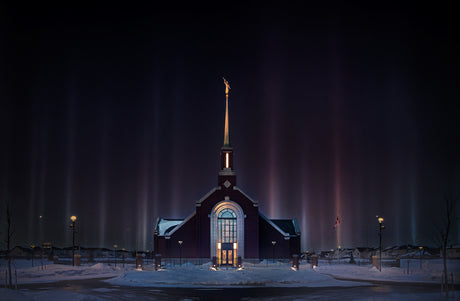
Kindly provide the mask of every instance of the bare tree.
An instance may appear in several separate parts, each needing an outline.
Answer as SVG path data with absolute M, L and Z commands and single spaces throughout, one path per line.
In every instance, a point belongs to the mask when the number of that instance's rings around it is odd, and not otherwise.
M 448 276 L 447 263 L 447 248 L 450 242 L 449 237 L 451 230 L 454 211 L 454 207 L 455 199 L 452 197 L 445 197 L 444 207 L 442 208 L 441 215 L 441 224 L 437 228 L 438 233 L 436 239 L 438 244 L 441 248 L 441 255 L 443 259 L 443 267 L 442 282 L 445 286 L 446 296 L 449 296 Z
M 10 204 L 7 200 L 6 205 L 6 213 L 5 211 L 6 217 L 6 237 L 5 241 L 7 246 L 7 253 L 6 253 L 8 265 L 8 284 L 11 289 L 13 286 L 12 280 L 11 263 L 11 255 L 10 257 L 13 234 L 12 223 L 11 215 L 12 217 L 11 211 Z

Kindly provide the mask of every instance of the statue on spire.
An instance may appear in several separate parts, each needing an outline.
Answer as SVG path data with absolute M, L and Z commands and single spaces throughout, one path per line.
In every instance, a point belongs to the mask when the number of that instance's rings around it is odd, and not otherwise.
M 225 123 L 224 142 L 224 147 L 230 147 L 229 133 L 228 108 L 228 93 L 230 89 L 230 87 L 228 82 L 223 76 L 224 83 L 226 87 L 225 94 L 226 92 L 226 104 L 225 119 Z
M 230 89 L 230 86 L 227 80 L 223 77 L 224 83 L 226 87 L 225 94 L 226 92 L 227 96 Z

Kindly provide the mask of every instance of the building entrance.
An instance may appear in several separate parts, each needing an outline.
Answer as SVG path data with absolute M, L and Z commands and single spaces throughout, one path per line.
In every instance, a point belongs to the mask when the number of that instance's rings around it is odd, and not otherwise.
M 221 257 L 221 265 L 234 265 L 234 255 L 233 244 L 231 243 L 224 243 L 222 244 Z
M 235 265 L 235 261 L 237 254 L 237 222 L 236 215 L 234 211 L 228 208 L 222 210 L 219 214 L 218 219 L 218 243 L 217 247 L 218 251 L 218 264 L 221 265 L 231 266 Z

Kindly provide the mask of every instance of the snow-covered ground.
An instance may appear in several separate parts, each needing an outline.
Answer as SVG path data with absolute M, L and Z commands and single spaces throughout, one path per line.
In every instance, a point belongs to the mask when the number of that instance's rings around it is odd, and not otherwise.
M 114 284 L 136 286 L 181 286 L 185 287 L 196 286 L 298 286 L 306 287 L 347 286 L 364 285 L 361 283 L 337 280 L 329 276 L 342 279 L 405 282 L 441 283 L 442 260 L 423 261 L 421 265 L 418 261 L 401 261 L 401 268 L 393 267 L 383 267 L 381 272 L 369 265 L 339 264 L 330 265 L 325 261 L 320 261 L 319 266 L 313 270 L 308 263 L 301 263 L 299 271 L 293 271 L 287 263 L 252 264 L 246 263 L 243 270 L 225 269 L 215 271 L 210 269 L 210 262 L 202 265 L 193 265 L 186 263 L 181 266 L 167 266 L 159 271 L 154 271 L 152 266 L 148 265 L 141 271 L 134 269 L 134 264 L 126 264 L 124 268 L 120 264 L 116 266 L 105 263 L 87 264 L 80 266 L 63 265 L 45 261 L 43 267 L 37 261 L 33 268 L 30 260 L 14 260 L 12 266 L 13 274 L 16 270 L 18 286 L 22 284 L 53 282 L 63 280 L 71 280 L 108 277 L 114 277 L 109 282 Z M 460 261 L 451 261 L 448 266 L 454 277 L 456 283 L 460 283 Z M 0 265 L 0 286 L 4 286 L 5 280 L 6 262 L 2 261 Z
M 198 266 L 185 264 L 181 266 L 173 266 L 157 271 L 131 271 L 109 280 L 107 282 L 118 285 L 163 287 L 177 286 L 184 287 L 234 287 L 241 286 L 246 287 L 250 286 L 291 287 L 343 287 L 369 285 L 368 284 L 351 281 L 344 281 L 336 280 L 330 276 L 319 273 L 305 265 L 298 271 L 293 271 L 288 264 L 283 263 L 273 264 L 246 264 L 244 269 L 238 270 L 232 268 L 228 269 L 214 270 L 210 269 L 211 262 Z
M 395 282 L 432 283 L 440 284 L 443 268 L 442 259 L 426 260 L 421 261 L 412 259 L 410 260 L 401 260 L 401 268 L 395 267 L 387 267 L 383 266 L 381 272 L 370 265 L 364 265 L 360 266 L 352 264 L 338 264 L 330 265 L 325 261 L 320 261 L 319 265 L 315 270 L 321 273 L 330 275 L 342 279 L 385 281 Z M 448 272 L 450 278 L 451 273 L 456 284 L 460 283 L 460 261 L 456 260 L 448 260 Z
M 242 287 L 314 287 L 318 288 L 333 287 L 364 287 L 372 285 L 368 282 L 360 282 L 360 280 L 368 280 L 398 282 L 433 283 L 440 283 L 440 266 L 438 262 L 422 263 L 422 268 L 413 267 L 407 275 L 407 268 L 383 267 L 382 272 L 368 265 L 338 264 L 331 265 L 321 261 L 318 267 L 313 270 L 308 263 L 301 263 L 299 271 L 293 271 L 287 263 L 252 264 L 246 263 L 243 270 L 230 269 L 212 270 L 209 263 L 198 265 L 184 264 L 180 266 L 166 266 L 163 270 L 155 271 L 151 265 L 147 266 L 142 270 L 136 270 L 133 264 L 115 267 L 106 263 L 88 264 L 76 267 L 45 262 L 43 267 L 39 266 L 31 267 L 31 262 L 27 260 L 15 260 L 12 271 L 16 271 L 18 286 L 33 283 L 46 283 L 64 280 L 74 280 L 96 278 L 113 277 L 105 281 L 114 286 L 151 287 L 157 288 L 165 287 L 205 288 Z M 68 291 L 56 290 L 39 292 L 35 291 L 17 291 L 0 289 L 0 300 L 59 300 L 63 299 L 74 300 L 100 300 L 98 296 L 86 295 Z M 0 265 L 0 287 L 5 285 L 5 275 L 6 265 L 4 261 Z M 459 269 L 454 263 L 449 270 L 458 273 Z M 420 299 L 421 295 L 415 294 L 414 300 Z M 351 281 L 334 279 L 334 277 L 353 280 Z
M 51 262 L 45 261 L 43 266 L 37 262 L 34 267 L 31 266 L 31 262 L 28 260 L 14 260 L 12 267 L 13 282 L 15 283 L 15 276 L 14 272 L 16 272 L 18 285 L 24 284 L 54 282 L 62 280 L 72 280 L 96 278 L 109 277 L 115 277 L 125 272 L 125 269 L 119 266 L 116 267 L 101 263 L 88 265 L 76 266 L 58 264 L 54 264 Z M 5 272 L 7 269 L 6 264 L 2 262 L 0 273 L 0 285 L 3 286 L 5 282 Z

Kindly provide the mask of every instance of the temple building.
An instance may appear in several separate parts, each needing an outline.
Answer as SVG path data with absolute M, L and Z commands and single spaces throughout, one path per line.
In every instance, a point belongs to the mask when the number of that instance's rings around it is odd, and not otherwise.
M 230 144 L 229 129 L 228 93 L 230 88 L 228 82 L 224 79 L 226 90 L 226 101 L 224 142 L 220 152 L 221 156 L 217 185 L 195 203 L 195 211 L 184 219 L 167 219 L 159 217 L 156 222 L 154 230 L 154 252 L 165 258 L 200 258 L 206 260 L 212 260 L 221 266 L 229 265 L 235 266 L 239 258 L 252 261 L 275 258 L 290 258 L 294 255 L 300 254 L 300 229 L 296 219 L 269 219 L 259 211 L 259 202 L 250 197 L 237 186 L 237 179 L 233 163 L 233 149 Z

